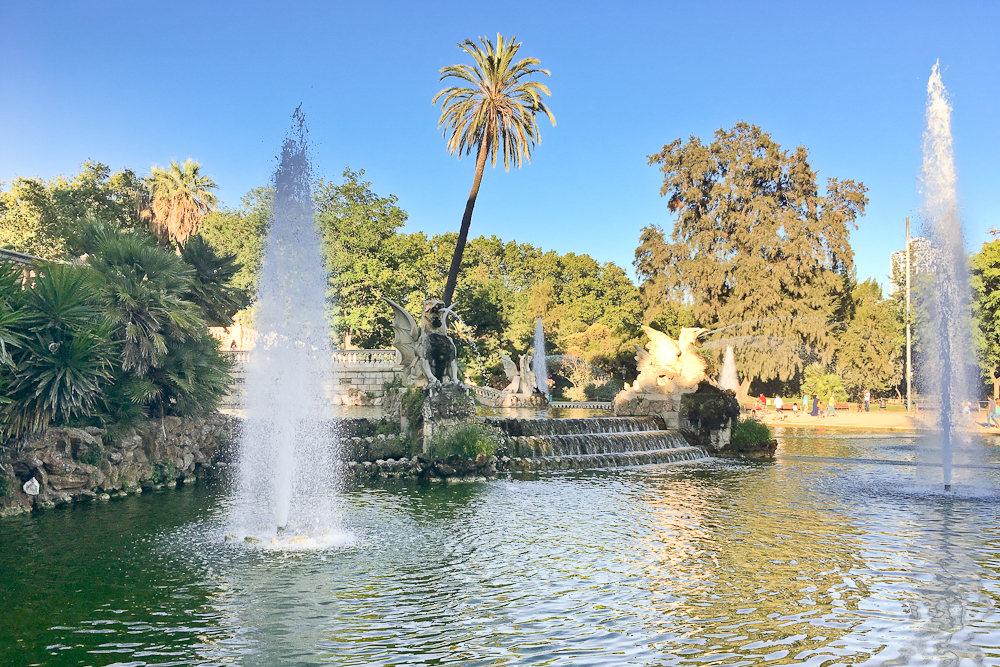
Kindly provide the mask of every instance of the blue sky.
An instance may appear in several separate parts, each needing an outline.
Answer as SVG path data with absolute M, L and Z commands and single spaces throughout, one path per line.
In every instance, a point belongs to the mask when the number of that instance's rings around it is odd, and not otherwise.
M 475 162 L 449 156 L 437 127 L 438 109 L 431 105 L 441 67 L 464 61 L 456 43 L 469 37 L 517 34 L 523 50 L 551 70 L 549 103 L 559 125 L 542 125 L 542 138 L 530 165 L 506 174 L 501 167 L 486 172 L 471 231 L 616 262 L 629 270 L 642 226 L 672 223 L 658 189 L 662 179 L 645 157 L 674 139 L 710 135 L 741 120 L 759 125 L 786 149 L 805 144 L 823 183 L 828 176 L 861 180 L 869 187 L 870 204 L 852 237 L 859 279 L 887 279 L 889 253 L 904 245 L 904 217 L 919 215 L 918 186 L 927 79 L 938 58 L 954 109 L 953 127 L 967 248 L 977 249 L 1000 220 L 994 200 L 1000 178 L 1000 2 L 660 2 L 638 3 L 298 2 L 44 2 L 5 0 L 0 7 L 0 178 L 70 174 L 88 157 L 145 174 L 151 165 L 194 157 L 217 182 L 222 202 L 233 207 L 247 190 L 267 182 L 293 109 L 301 102 L 309 122 L 317 175 L 338 179 L 345 165 L 364 169 L 378 194 L 395 194 L 410 217 L 406 229 L 434 234 L 458 229 Z

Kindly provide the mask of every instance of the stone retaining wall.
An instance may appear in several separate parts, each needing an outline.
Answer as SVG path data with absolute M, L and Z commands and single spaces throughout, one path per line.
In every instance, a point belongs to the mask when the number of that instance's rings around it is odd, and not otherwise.
M 57 427 L 48 429 L 39 435 L 0 451 L 0 517 L 71 502 L 109 499 L 113 496 L 142 493 L 143 488 L 148 489 L 194 482 L 200 467 L 210 465 L 233 439 L 236 423 L 235 419 L 218 413 L 201 418 L 185 419 L 170 417 L 148 422 L 138 431 L 112 444 L 101 429 L 92 427 L 82 428 Z

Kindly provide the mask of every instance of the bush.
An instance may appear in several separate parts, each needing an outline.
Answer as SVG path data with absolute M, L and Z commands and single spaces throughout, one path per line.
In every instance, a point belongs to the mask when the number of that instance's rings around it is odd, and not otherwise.
M 425 395 L 423 389 L 419 388 L 410 388 L 403 396 L 401 404 L 403 416 L 407 418 L 411 429 L 415 428 L 417 424 L 422 418 L 422 411 Z
M 463 424 L 433 440 L 430 444 L 429 453 L 436 458 L 446 458 L 457 455 L 463 458 L 473 458 L 481 454 L 492 455 L 496 453 L 498 442 L 482 427 L 475 424 Z
M 733 422 L 731 434 L 731 445 L 737 448 L 756 447 L 767 443 L 774 439 L 770 427 L 754 419 L 746 418 L 738 418 Z
M 698 424 L 700 430 L 704 432 L 723 428 L 739 415 L 739 404 L 733 392 L 718 388 L 706 382 L 702 382 L 694 393 L 683 395 L 681 401 L 681 414 L 690 422 Z

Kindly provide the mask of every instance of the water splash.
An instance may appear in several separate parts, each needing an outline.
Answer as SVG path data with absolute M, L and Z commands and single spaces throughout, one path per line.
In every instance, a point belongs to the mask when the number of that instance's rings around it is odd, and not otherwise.
M 927 312 L 926 323 L 920 334 L 925 342 L 922 346 L 923 385 L 925 392 L 941 397 L 940 423 L 943 481 L 947 489 L 951 484 L 953 448 L 964 436 L 962 431 L 971 380 L 966 366 L 972 359 L 968 280 L 961 224 L 958 213 L 957 196 L 957 183 L 950 126 L 951 109 L 941 77 L 939 63 L 935 63 L 927 87 L 927 127 L 924 134 L 922 178 L 924 201 L 924 235 L 930 239 L 935 250 L 931 263 L 934 276 L 934 288 L 916 294 Z
M 739 383 L 735 361 L 734 352 L 732 345 L 727 345 L 719 381 L 719 384 L 722 388 L 731 390 L 735 392 L 739 392 Z
M 329 417 L 332 362 L 325 306 L 327 280 L 315 227 L 311 187 L 312 173 L 307 151 L 305 118 L 296 108 L 292 130 L 284 142 L 273 182 L 274 200 L 255 309 L 258 343 L 248 369 L 246 384 L 246 417 L 240 437 L 238 472 L 230 530 L 266 537 L 288 534 L 289 539 L 336 529 L 335 466 L 335 436 Z
M 532 370 L 535 375 L 537 390 L 547 396 L 549 395 L 548 375 L 544 333 L 542 319 L 540 316 L 537 320 L 534 335 L 534 354 L 532 362 Z

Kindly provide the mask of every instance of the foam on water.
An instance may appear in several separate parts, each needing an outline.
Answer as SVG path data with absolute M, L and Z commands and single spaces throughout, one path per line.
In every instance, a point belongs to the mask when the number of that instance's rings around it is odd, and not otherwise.
M 283 144 L 273 182 L 274 192 L 272 219 L 266 243 L 254 316 L 259 339 L 248 369 L 246 384 L 246 415 L 239 442 L 238 471 L 228 533 L 259 536 L 270 545 L 270 537 L 277 537 L 276 545 L 291 546 L 290 537 L 328 534 L 339 535 L 336 487 L 337 437 L 328 418 L 332 380 L 332 361 L 325 307 L 327 280 L 315 225 L 311 190 L 312 172 L 308 156 L 304 116 L 297 108 L 292 131 Z

